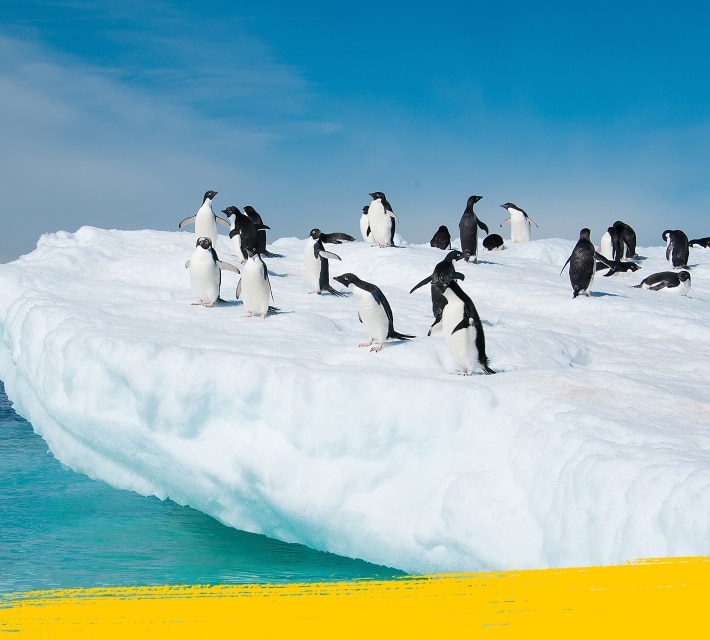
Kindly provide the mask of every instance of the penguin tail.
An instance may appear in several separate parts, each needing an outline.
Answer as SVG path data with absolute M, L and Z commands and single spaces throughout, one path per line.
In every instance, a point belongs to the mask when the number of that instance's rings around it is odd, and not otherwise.
M 393 339 L 406 340 L 412 339 L 416 337 L 412 335 L 402 334 L 396 331 L 392 331 L 390 335 L 388 337 Z
M 273 258 L 280 258 L 284 257 L 283 254 L 274 253 L 269 251 L 265 251 L 261 252 L 262 257 Z
M 345 297 L 346 295 L 345 293 L 335 290 L 332 286 L 328 285 L 322 289 L 325 291 L 327 291 L 333 295 L 337 297 Z
M 495 370 L 491 369 L 486 359 L 486 361 L 482 362 L 480 362 L 482 368 L 485 374 L 488 375 L 495 374 L 496 372 Z

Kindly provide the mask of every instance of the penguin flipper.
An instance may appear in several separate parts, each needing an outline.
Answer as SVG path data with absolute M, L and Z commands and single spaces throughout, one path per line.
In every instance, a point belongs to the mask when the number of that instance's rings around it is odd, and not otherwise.
M 341 244 L 343 241 L 350 242 L 356 241 L 354 237 L 348 234 L 339 232 L 334 232 L 332 233 L 321 233 L 320 239 L 324 243 Z
M 221 261 L 222 260 L 217 260 L 216 263 L 218 267 L 222 270 L 226 270 L 234 272 L 238 274 L 240 274 L 241 273 L 238 267 L 235 266 L 229 263 Z
M 333 295 L 337 297 L 345 297 L 346 294 L 337 290 L 335 290 L 331 285 L 327 285 L 321 289 L 324 291 L 327 291 Z
M 456 332 L 470 327 L 472 323 L 472 319 L 466 315 L 465 315 L 452 331 L 452 334 Z
M 328 251 L 322 250 L 321 249 L 318 253 L 318 257 L 325 259 L 336 259 L 340 261 L 342 261 L 340 257 L 336 254 Z
M 662 290 L 668 286 L 666 282 L 662 281 L 658 283 L 650 286 L 649 289 L 656 291 Z
M 393 329 L 390 333 L 389 332 L 388 338 L 403 340 L 409 340 L 414 338 L 417 336 L 412 335 L 402 334 L 398 332 Z
M 539 227 L 535 221 L 527 214 L 525 214 L 525 217 L 537 227 L 539 228 Z
M 454 272 L 452 279 L 457 280 L 465 280 L 465 275 L 459 272 Z
M 186 218 L 181 221 L 178 226 L 180 228 L 188 224 L 194 223 L 197 216 L 193 215 L 191 216 Z
M 483 230 L 488 236 L 489 232 L 488 226 L 479 219 L 477 218 L 476 220 L 478 227 L 482 230 Z
M 426 284 L 432 282 L 433 276 L 430 275 L 417 284 L 410 290 L 410 294 L 417 289 Z
M 562 273 L 569 263 L 571 258 L 571 256 L 570 256 L 565 263 L 562 268 L 560 272 L 560 276 Z
M 190 259 L 188 259 L 185 263 L 185 268 L 189 268 L 190 263 Z
M 242 284 L 242 280 L 240 279 L 237 285 L 236 292 L 236 298 L 239 299 L 241 294 Z
M 215 216 L 216 222 L 227 228 L 231 230 L 231 224 L 226 220 L 218 216 Z
M 500 223 L 500 227 L 503 227 L 506 223 L 510 223 L 511 222 L 511 218 L 509 218 Z

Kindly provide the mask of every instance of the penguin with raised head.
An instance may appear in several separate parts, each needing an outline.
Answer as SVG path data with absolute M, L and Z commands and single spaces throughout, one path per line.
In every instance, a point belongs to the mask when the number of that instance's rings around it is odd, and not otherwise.
M 588 297 L 591 295 L 590 289 L 596 269 L 595 258 L 602 262 L 606 262 L 606 258 L 595 251 L 595 248 L 590 239 L 590 230 L 584 227 L 580 232 L 579 239 L 570 256 L 563 266 L 560 275 L 569 263 L 569 276 L 573 291 L 573 298 L 576 298 L 581 292 L 585 292 Z
M 369 222 L 370 234 L 373 242 L 382 248 L 392 246 L 394 246 L 394 240 L 396 223 L 399 221 L 385 195 L 382 191 L 378 191 L 369 194 L 373 199 L 369 206 L 367 215 Z
M 204 193 L 202 204 L 195 215 L 183 219 L 179 224 L 179 228 L 191 223 L 195 225 L 195 238 L 206 237 L 210 239 L 213 247 L 216 247 L 218 234 L 217 227 L 218 223 L 230 228 L 229 222 L 215 215 L 212 209 L 212 200 L 217 195 L 216 191 L 210 190 Z
M 376 352 L 380 351 L 386 339 L 409 340 L 415 336 L 398 333 L 393 327 L 393 314 L 389 303 L 383 293 L 376 285 L 362 280 L 354 274 L 346 273 L 333 278 L 349 289 L 353 294 L 358 307 L 358 317 L 364 325 L 370 339 L 366 342 L 360 343 L 359 347 L 366 347 L 371 346 L 371 351 Z
M 244 208 L 244 212 L 252 222 L 257 232 L 258 245 L 257 250 L 260 256 L 269 258 L 278 257 L 284 257 L 278 254 L 275 254 L 267 250 L 266 245 L 266 239 L 267 237 L 266 230 L 270 230 L 270 227 L 265 224 L 260 214 L 256 211 L 254 207 L 250 205 L 246 205 Z
M 636 252 L 636 246 L 637 240 L 635 231 L 631 226 L 621 221 L 615 221 L 613 226 L 617 229 L 621 237 L 622 242 L 625 249 L 625 257 L 629 259 L 639 258 Z M 619 258 L 620 261 L 623 258 Z
M 506 209 L 510 217 L 502 222 L 500 228 L 508 222 L 511 227 L 511 242 L 516 243 L 522 243 L 530 241 L 531 235 L 531 223 L 537 227 L 537 224 L 523 209 L 512 203 L 508 202 L 500 205 L 502 208 Z
M 372 243 L 372 239 L 368 215 L 369 205 L 365 205 L 362 209 L 362 213 L 359 221 L 359 225 L 362 238 L 364 242 Z
M 196 247 L 191 256 L 185 263 L 185 268 L 189 269 L 191 284 L 193 292 L 198 301 L 191 304 L 196 305 L 202 305 L 211 308 L 215 302 L 220 302 L 221 270 L 228 270 L 239 274 L 240 270 L 236 266 L 220 261 L 209 237 L 199 237 L 196 242 Z
M 433 273 L 414 286 L 410 291 L 410 294 L 427 283 L 431 283 L 431 288 L 432 311 L 434 320 L 427 334 L 429 337 L 433 331 L 441 326 L 440 325 L 443 309 L 446 304 L 446 299 L 441 288 L 433 283 L 439 281 L 450 275 L 450 279 L 465 280 L 464 275 L 455 271 L 453 262 L 461 259 L 465 256 L 461 251 L 455 250 L 451 250 L 444 259 L 435 266 Z
M 685 295 L 689 292 L 691 284 L 691 277 L 689 271 L 683 270 L 679 272 L 670 271 L 668 272 L 661 272 L 650 275 L 633 288 L 643 288 L 658 291 L 664 291 L 678 295 Z
M 441 319 L 442 329 L 449 349 L 456 362 L 462 369 L 463 375 L 469 376 L 473 374 L 476 361 L 487 375 L 496 373 L 489 365 L 489 361 L 486 353 L 484 332 L 481 320 L 477 310 L 472 300 L 461 288 L 456 281 L 456 273 L 451 269 L 443 269 L 435 275 L 431 285 L 439 288 L 445 299 L 446 303 L 443 308 Z
M 459 225 L 461 248 L 464 255 L 464 260 L 468 263 L 472 256 L 474 263 L 477 263 L 478 241 L 478 230 L 479 226 L 487 235 L 489 231 L 487 225 L 478 218 L 474 211 L 474 205 L 483 198 L 478 195 L 473 195 L 468 198 L 466 207 L 460 219 Z
M 319 229 L 313 228 L 310 233 L 304 248 L 304 263 L 307 275 L 315 289 L 309 293 L 321 294 L 324 290 L 336 296 L 344 296 L 344 294 L 334 289 L 330 284 L 329 268 L 328 259 L 342 260 L 338 255 L 323 248 L 325 243 L 341 244 L 343 242 L 351 242 L 356 239 L 348 234 L 338 232 L 324 233 Z
M 661 237 L 667 242 L 666 253 L 666 258 L 670 263 L 674 269 L 683 268 L 687 268 L 687 264 L 689 257 L 689 241 L 687 235 L 681 230 L 665 230 Z
M 484 248 L 489 251 L 500 250 L 504 249 L 504 241 L 502 237 L 498 234 L 490 234 L 485 237 L 482 242 Z
M 448 229 L 445 225 L 441 225 L 435 233 L 430 241 L 430 246 L 433 248 L 437 248 L 443 250 L 451 249 L 451 237 L 450 233 Z
M 710 237 L 706 237 L 704 238 L 700 238 L 689 241 L 689 247 L 695 247 L 710 248 Z
M 227 216 L 230 226 L 229 236 L 232 241 L 235 252 L 240 258 L 241 263 L 244 264 L 248 257 L 247 247 L 258 247 L 258 237 L 257 230 L 250 218 L 235 206 L 230 206 L 221 211 Z
M 277 308 L 269 305 L 269 299 L 273 300 L 273 296 L 266 266 L 257 247 L 247 245 L 246 250 L 248 256 L 244 266 L 242 275 L 236 289 L 236 299 L 242 298 L 247 318 L 256 315 L 265 318 L 269 311 L 277 311 Z

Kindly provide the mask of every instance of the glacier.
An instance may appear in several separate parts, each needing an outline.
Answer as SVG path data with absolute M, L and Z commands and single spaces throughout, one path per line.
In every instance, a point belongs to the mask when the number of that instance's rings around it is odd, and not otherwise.
M 459 376 L 441 333 L 426 336 L 432 318 L 428 287 L 408 293 L 443 257 L 445 252 L 398 238 L 399 248 L 378 249 L 361 242 L 327 246 L 343 260 L 331 260 L 331 276 L 350 271 L 382 288 L 392 307 L 397 331 L 418 336 L 409 342 L 388 342 L 378 354 L 356 346 L 366 337 L 352 296 L 311 295 L 303 263 L 304 238 L 279 238 L 269 247 L 283 257 L 267 259 L 276 312 L 265 319 L 246 317 L 234 294 L 239 275 L 223 271 L 221 304 L 211 309 L 194 305 L 185 263 L 195 246 L 193 232 L 125 231 L 84 227 L 43 235 L 32 252 L 0 267 L 0 376 L 16 410 L 30 422 L 56 458 L 75 471 L 124 489 L 189 505 L 232 527 L 416 573 L 431 573 L 615 564 L 646 557 L 710 555 L 710 250 L 691 249 L 692 290 L 685 298 L 631 287 L 649 274 L 669 269 L 662 246 L 640 248 L 642 271 L 595 279 L 591 297 L 572 298 L 568 275 L 560 272 L 576 241 L 552 237 L 479 254 L 479 264 L 456 264 L 482 318 L 493 375 Z M 221 260 L 237 263 L 230 240 L 221 235 L 216 246 Z

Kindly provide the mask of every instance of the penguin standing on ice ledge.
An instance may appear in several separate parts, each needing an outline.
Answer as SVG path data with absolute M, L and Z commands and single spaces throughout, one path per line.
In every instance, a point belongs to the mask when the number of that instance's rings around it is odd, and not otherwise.
M 584 227 L 580 232 L 579 239 L 570 256 L 561 269 L 560 274 L 564 271 L 565 267 L 569 264 L 569 276 L 573 291 L 573 298 L 576 298 L 581 292 L 585 292 L 587 297 L 591 296 L 590 290 L 597 267 L 596 260 L 598 260 L 610 268 L 613 268 L 611 263 L 603 256 L 596 251 L 594 246 L 590 239 L 590 229 Z
M 395 226 L 398 219 L 393 210 L 384 193 L 377 191 L 369 194 L 373 199 L 369 206 L 367 215 L 369 224 L 371 240 L 380 247 L 385 247 L 394 246 Z
M 508 211 L 510 217 L 502 222 L 500 227 L 510 222 L 511 230 L 511 242 L 516 243 L 522 243 L 530 241 L 531 235 L 531 223 L 535 224 L 536 228 L 538 225 L 523 209 L 510 202 L 499 205 Z
M 240 270 L 236 266 L 220 261 L 210 239 L 206 237 L 199 237 L 196 242 L 196 247 L 190 259 L 186 261 L 185 265 L 190 271 L 190 278 L 193 291 L 198 301 L 191 304 L 196 305 L 203 305 L 211 308 L 215 302 L 220 302 L 221 270 L 228 270 L 239 274 Z
M 256 246 L 246 246 L 248 257 L 243 268 L 243 273 L 236 290 L 236 299 L 242 298 L 248 317 L 255 315 L 265 318 L 269 311 L 278 311 L 277 307 L 269 306 L 269 300 L 273 298 L 267 268 Z
M 473 195 L 468 198 L 466 206 L 459 223 L 461 250 L 464 255 L 464 259 L 467 263 L 472 257 L 474 264 L 477 263 L 478 243 L 478 227 L 488 235 L 489 231 L 487 225 L 478 218 L 474 211 L 474 205 L 483 198 L 478 195 Z
M 212 200 L 217 195 L 217 191 L 209 190 L 203 195 L 203 203 L 195 215 L 186 218 L 181 221 L 178 226 L 180 228 L 192 222 L 195 226 L 195 238 L 207 237 L 211 240 L 212 247 L 216 247 L 218 234 L 217 227 L 217 222 L 230 229 L 230 225 L 227 221 L 215 215 L 212 208 Z
M 307 275 L 316 290 L 309 292 L 321 295 L 324 290 L 336 296 L 346 295 L 334 289 L 330 284 L 329 268 L 328 259 L 342 260 L 338 255 L 324 249 L 324 243 L 331 243 L 338 244 L 356 241 L 353 236 L 341 232 L 325 233 L 316 228 L 311 230 L 304 248 L 304 263 Z
M 367 342 L 359 343 L 360 347 L 371 346 L 371 352 L 379 352 L 387 339 L 408 340 L 415 336 L 398 333 L 393 327 L 393 313 L 388 301 L 382 292 L 376 285 L 362 280 L 354 274 L 346 273 L 333 278 L 353 292 L 358 308 L 358 317 L 365 327 L 370 338 Z

